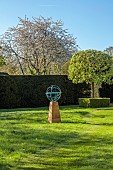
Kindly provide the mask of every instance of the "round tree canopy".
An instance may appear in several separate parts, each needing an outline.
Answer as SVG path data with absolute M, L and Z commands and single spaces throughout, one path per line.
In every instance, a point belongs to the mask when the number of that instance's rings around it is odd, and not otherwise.
M 113 82 L 112 78 L 113 76 L 113 61 L 112 57 L 107 54 L 104 53 L 100 51 L 92 50 L 86 50 L 84 51 L 80 51 L 75 53 L 72 57 L 70 63 L 68 73 L 69 71 L 69 79 L 73 81 L 73 83 L 83 83 L 81 82 L 91 83 L 93 82 L 97 84 L 101 84 L 103 82 L 107 82 L 105 83 L 112 84 Z

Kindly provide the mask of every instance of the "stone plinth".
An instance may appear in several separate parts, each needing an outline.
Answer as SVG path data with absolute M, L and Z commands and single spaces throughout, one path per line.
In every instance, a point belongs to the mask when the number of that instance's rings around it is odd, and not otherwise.
M 60 114 L 58 102 L 50 102 L 49 106 L 49 110 L 48 119 L 49 123 L 56 123 L 61 122 Z

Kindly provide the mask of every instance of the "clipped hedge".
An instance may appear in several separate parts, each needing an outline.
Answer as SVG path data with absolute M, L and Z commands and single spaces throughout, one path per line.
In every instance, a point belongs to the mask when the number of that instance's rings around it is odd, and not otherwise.
M 111 85 L 105 84 L 103 83 L 101 88 L 99 89 L 100 97 L 104 98 L 107 97 L 105 98 L 110 98 L 110 102 L 113 103 L 113 84 Z
M 64 75 L 56 75 L 36 76 L 32 76 L 28 75 L 30 76 L 0 76 L 0 108 L 11 108 L 30 107 L 39 107 L 48 106 L 49 104 L 49 102 L 45 95 L 47 87 L 51 85 L 56 85 L 60 87 L 62 92 L 62 93 L 61 97 L 59 101 L 59 105 L 63 105 L 78 104 L 78 98 L 81 97 L 89 97 L 90 95 L 90 86 L 84 83 L 82 84 L 73 84 L 72 81 L 68 80 L 68 77 Z
M 89 107 L 93 108 L 102 107 L 108 107 L 110 104 L 110 98 L 79 98 L 79 106 L 84 107 Z

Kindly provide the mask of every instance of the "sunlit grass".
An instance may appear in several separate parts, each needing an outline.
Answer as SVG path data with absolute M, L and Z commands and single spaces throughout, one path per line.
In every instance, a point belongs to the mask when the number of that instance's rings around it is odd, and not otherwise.
M 100 169 L 109 170 L 113 170 L 113 107 L 92 109 L 88 108 L 80 108 L 77 106 L 60 106 L 60 111 L 62 122 L 58 123 L 49 124 L 47 120 L 48 114 L 48 107 L 40 108 L 22 109 L 0 110 L 0 170 L 34 170 L 38 169 L 42 170 L 75 170 L 73 169 L 82 170 L 102 170 Z

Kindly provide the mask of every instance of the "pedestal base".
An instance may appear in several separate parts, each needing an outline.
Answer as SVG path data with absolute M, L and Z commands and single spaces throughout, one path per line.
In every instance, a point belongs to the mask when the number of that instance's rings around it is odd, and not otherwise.
M 58 102 L 50 102 L 49 107 L 49 112 L 48 119 L 49 123 L 56 123 L 61 122 L 60 114 Z

